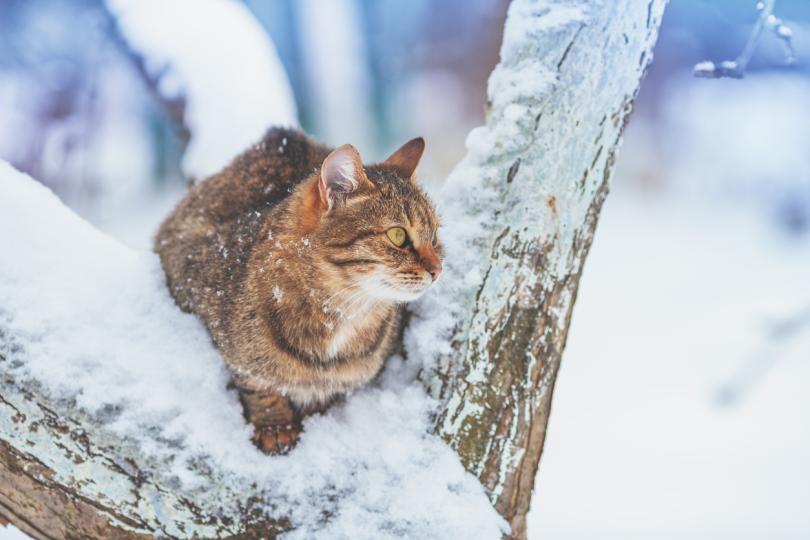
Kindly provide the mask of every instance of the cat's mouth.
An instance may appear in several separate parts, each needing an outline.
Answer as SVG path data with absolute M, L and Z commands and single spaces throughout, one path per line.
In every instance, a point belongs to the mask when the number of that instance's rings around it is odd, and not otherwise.
M 364 280 L 364 287 L 369 295 L 384 301 L 403 302 L 408 302 L 417 299 L 429 289 L 434 282 L 427 273 L 423 279 L 416 276 L 407 276 L 403 278 L 384 276 L 373 276 Z

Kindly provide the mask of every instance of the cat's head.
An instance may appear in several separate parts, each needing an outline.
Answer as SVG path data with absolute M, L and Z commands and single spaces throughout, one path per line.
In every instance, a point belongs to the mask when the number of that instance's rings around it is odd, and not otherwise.
M 418 138 L 406 143 L 382 163 L 364 166 L 356 149 L 350 145 L 341 146 L 328 154 L 311 186 L 311 210 L 313 240 L 317 241 L 321 262 L 338 281 L 379 300 L 398 302 L 410 301 L 421 295 L 438 279 L 442 269 L 443 252 L 438 235 L 439 219 L 431 201 L 415 180 L 415 172 L 424 150 L 424 139 Z

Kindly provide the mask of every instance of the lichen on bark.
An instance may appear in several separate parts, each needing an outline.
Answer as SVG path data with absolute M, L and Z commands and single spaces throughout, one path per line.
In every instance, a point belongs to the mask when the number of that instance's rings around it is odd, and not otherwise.
M 472 251 L 480 262 L 480 280 L 460 292 L 455 288 L 458 319 L 451 335 L 452 350 L 424 370 L 421 380 L 443 404 L 436 423 L 437 432 L 456 450 L 467 469 L 479 477 L 500 513 L 511 523 L 513 537 L 525 537 L 525 522 L 546 430 L 553 388 L 566 339 L 581 274 L 608 186 L 616 150 L 654 45 L 666 0 L 628 0 L 610 3 L 573 1 L 516 0 L 510 5 L 499 64 L 489 80 L 489 108 L 486 124 L 468 140 L 468 155 L 449 179 L 451 198 L 445 206 L 456 220 L 471 218 L 481 226 L 451 252 Z M 483 203 L 480 194 L 461 194 L 452 188 L 454 180 L 477 173 L 488 193 Z M 460 279 L 471 271 L 466 267 L 454 274 L 447 277 Z

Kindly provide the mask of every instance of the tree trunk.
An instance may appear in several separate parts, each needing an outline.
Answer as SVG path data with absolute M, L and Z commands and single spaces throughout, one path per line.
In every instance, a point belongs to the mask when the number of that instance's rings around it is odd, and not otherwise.
M 423 382 L 443 403 L 435 429 L 459 455 L 465 467 L 480 478 L 497 510 L 510 522 L 514 538 L 526 538 L 526 518 L 545 437 L 554 386 L 583 267 L 608 188 L 614 158 L 645 69 L 649 64 L 666 0 L 626 0 L 601 4 L 571 1 L 545 2 L 514 0 L 509 10 L 500 62 L 489 80 L 489 108 L 486 125 L 471 134 L 468 154 L 446 183 L 445 222 L 486 224 L 463 239 L 460 248 L 482 263 L 477 270 L 481 278 L 462 290 L 454 289 L 438 302 L 459 307 L 453 319 L 464 321 L 452 330 L 453 352 L 423 374 Z M 461 280 L 471 272 L 469 257 L 454 253 L 464 266 L 460 267 L 451 256 L 448 280 Z M 485 195 L 463 189 L 470 176 L 482 176 Z M 427 317 L 426 324 L 442 324 Z
M 459 455 L 464 466 L 481 480 L 495 506 L 511 525 L 513 538 L 526 538 L 525 523 L 548 420 L 552 392 L 584 262 L 607 190 L 614 156 L 642 76 L 649 61 L 666 0 L 622 0 L 601 4 L 572 0 L 515 0 L 510 7 L 500 62 L 489 82 L 490 108 L 485 126 L 470 134 L 468 154 L 449 179 L 442 214 L 448 227 L 446 285 L 415 309 L 406 338 L 406 350 L 414 362 L 426 358 L 421 378 L 429 392 L 441 401 L 435 429 Z M 49 400 L 47 391 L 32 381 L 14 381 L 5 375 L 0 382 L 0 513 L 34 538 L 154 538 L 267 538 L 291 527 L 288 522 L 257 502 L 256 485 L 235 493 L 218 483 L 221 473 L 209 471 L 211 484 L 196 492 L 178 492 L 163 465 L 149 460 L 66 402 Z M 436 338 L 430 343 L 414 338 L 428 328 Z M 12 336 L 0 335 L 0 344 L 14 349 Z M 439 342 L 452 345 L 444 354 L 436 354 Z

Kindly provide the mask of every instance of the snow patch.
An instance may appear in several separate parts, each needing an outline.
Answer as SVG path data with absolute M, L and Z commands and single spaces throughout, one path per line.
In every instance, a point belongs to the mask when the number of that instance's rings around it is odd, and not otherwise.
M 437 205 L 444 222 L 453 226 L 441 228 L 440 235 L 445 250 L 444 279 L 437 283 L 434 291 L 412 304 L 414 314 L 405 335 L 406 351 L 413 364 L 429 369 L 436 369 L 442 358 L 451 353 L 449 341 L 459 322 L 467 319 L 467 300 L 475 297 L 487 279 L 497 279 L 497 264 L 487 268 L 487 249 L 498 235 L 506 236 L 517 231 L 495 230 L 491 209 L 503 206 L 502 166 L 512 153 L 528 146 L 533 129 L 524 127 L 527 122 L 534 124 L 536 119 L 531 106 L 542 100 L 554 87 L 556 75 L 548 66 L 548 59 L 521 54 L 526 47 L 536 47 L 538 33 L 552 33 L 550 39 L 557 33 L 570 32 L 572 25 L 586 25 L 587 5 L 545 1 L 541 2 L 515 1 L 510 4 L 501 53 L 501 61 L 491 75 L 488 86 L 488 95 L 492 108 L 489 124 L 471 130 L 466 142 L 467 154 L 447 179 Z M 479 380 L 488 374 L 472 369 L 470 376 Z
M 183 172 L 191 177 L 200 179 L 217 172 L 234 157 L 259 139 L 271 125 L 297 126 L 298 122 L 294 98 L 282 65 L 272 42 L 244 4 L 228 0 L 107 0 L 106 4 L 112 13 L 126 42 L 143 60 L 148 74 L 157 80 L 159 92 L 167 99 L 185 97 L 184 120 L 192 135 L 183 160 Z
M 401 359 L 392 358 L 379 383 L 358 392 L 324 415 L 308 418 L 299 446 L 288 456 L 265 457 L 250 442 L 251 428 L 245 424 L 237 395 L 226 389 L 229 376 L 206 331 L 194 316 L 180 312 L 169 296 L 156 254 L 133 250 L 100 233 L 63 206 L 49 190 L 0 161 L 0 300 L 0 350 L 2 371 L 17 381 L 37 379 L 58 398 L 72 399 L 107 428 L 139 445 L 144 455 L 170 466 L 170 471 L 183 490 L 201 489 L 215 497 L 221 487 L 207 486 L 194 464 L 221 470 L 232 492 L 264 494 L 273 505 L 273 515 L 288 515 L 297 529 L 290 538 L 309 538 L 316 534 L 330 538 L 498 538 L 507 526 L 491 506 L 478 480 L 464 470 L 455 454 L 437 437 L 430 434 L 430 414 L 436 408 Z M 223 508 L 232 502 L 217 501 Z

